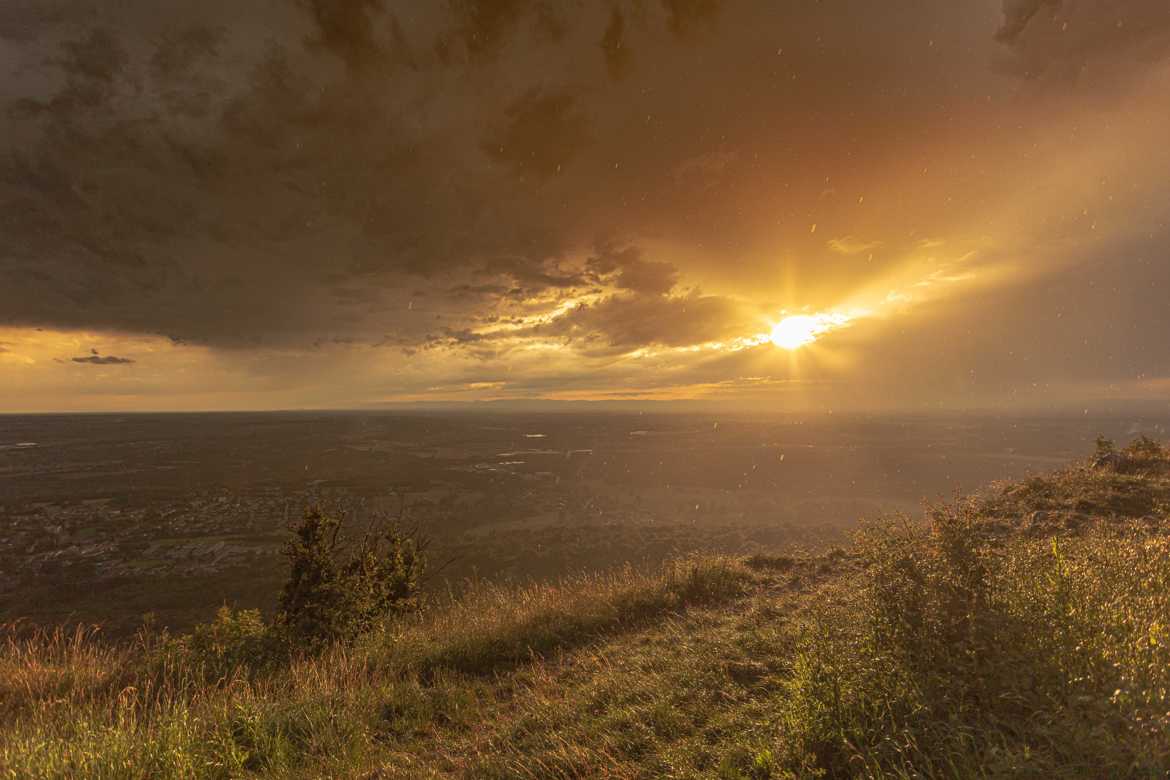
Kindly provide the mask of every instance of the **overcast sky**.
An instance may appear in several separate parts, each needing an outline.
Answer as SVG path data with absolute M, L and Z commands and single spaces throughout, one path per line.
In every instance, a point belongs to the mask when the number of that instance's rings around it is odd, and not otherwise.
M 0 411 L 348 407 L 415 401 L 508 399 L 721 400 L 780 410 L 1064 407 L 1170 396 L 1170 11 L 1167 0 L 737 0 L 340 0 L 162 1 L 5 0 L 0 5 Z M 815 342 L 784 350 L 768 337 L 788 317 L 816 325 Z

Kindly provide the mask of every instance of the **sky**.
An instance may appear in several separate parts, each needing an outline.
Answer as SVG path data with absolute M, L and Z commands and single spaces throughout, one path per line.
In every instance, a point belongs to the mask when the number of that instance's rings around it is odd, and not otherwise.
M 400 404 L 495 401 L 707 402 L 782 411 L 1087 408 L 1109 402 L 1170 400 L 1170 5 L 1163 0 L 802 0 L 251 0 L 4 1 L 0 6 L 0 411 L 397 408 Z

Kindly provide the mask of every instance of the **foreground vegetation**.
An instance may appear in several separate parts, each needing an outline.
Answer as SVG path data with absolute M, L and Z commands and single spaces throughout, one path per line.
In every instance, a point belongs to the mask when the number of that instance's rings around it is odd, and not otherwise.
M 1161 777 L 1170 771 L 1170 455 L 1145 438 L 1119 452 L 1103 441 L 1093 461 L 934 508 L 924 524 L 895 517 L 867 526 L 848 551 L 768 557 L 687 559 L 654 573 L 625 572 L 518 590 L 484 585 L 421 612 L 405 611 L 308 653 L 280 641 L 257 613 L 226 611 L 191 635 L 175 637 L 144 630 L 134 644 L 106 645 L 91 631 L 25 633 L 12 626 L 0 654 L 0 775 L 11 777 L 311 777 L 644 778 L 667 777 Z

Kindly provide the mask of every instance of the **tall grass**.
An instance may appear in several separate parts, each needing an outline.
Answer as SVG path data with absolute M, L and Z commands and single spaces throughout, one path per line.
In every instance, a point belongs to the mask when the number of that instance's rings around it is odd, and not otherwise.
M 1165 776 L 1170 761 L 1170 539 L 1102 526 L 1076 537 L 1036 539 L 1019 536 L 990 545 L 978 531 L 977 519 L 955 509 L 938 512 L 930 529 L 890 522 L 868 530 L 858 547 L 867 569 L 859 581 L 825 596 L 815 619 L 804 622 L 785 686 L 781 762 L 797 773 L 825 773 L 829 776 L 956 777 L 996 776 L 1077 777 Z
M 396 638 L 411 666 L 424 675 L 441 668 L 470 673 L 497 671 L 550 652 L 579 645 L 613 631 L 635 628 L 669 611 L 694 606 L 719 603 L 744 593 L 752 572 L 733 558 L 697 557 L 667 564 L 660 574 L 648 575 L 629 570 L 618 576 L 586 577 L 578 580 L 571 596 L 561 589 L 535 585 L 521 589 L 485 584 Z
M 249 614 L 222 611 L 216 622 L 185 638 L 143 633 L 133 644 L 104 645 L 91 630 L 22 632 L 11 626 L 0 652 L 0 776 L 15 778 L 230 778 L 245 774 L 284 775 L 311 768 L 328 776 L 348 776 L 375 762 L 386 744 L 440 717 L 435 696 L 418 693 L 444 675 L 492 675 L 525 661 L 594 641 L 688 607 L 721 603 L 741 595 L 754 574 L 731 559 L 699 558 L 672 564 L 657 574 L 626 572 L 519 589 L 482 585 L 425 616 L 388 625 L 359 642 L 273 664 Z M 474 695 L 474 684 L 446 687 L 447 702 Z

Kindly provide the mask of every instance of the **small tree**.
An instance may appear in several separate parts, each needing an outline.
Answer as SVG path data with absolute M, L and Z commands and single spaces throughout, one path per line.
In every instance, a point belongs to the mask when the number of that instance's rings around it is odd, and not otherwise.
M 289 561 L 289 576 L 281 594 L 277 622 L 291 641 L 314 645 L 335 641 L 348 641 L 369 630 L 386 617 L 417 609 L 419 580 L 424 564 L 421 548 L 415 535 L 402 533 L 394 524 L 386 524 L 380 532 L 370 529 L 357 544 L 350 544 L 341 533 L 341 521 L 315 507 L 308 510 L 284 547 L 284 554 Z
M 1124 458 L 1122 453 L 1118 452 L 1113 441 L 1103 436 L 1098 436 L 1096 440 L 1096 448 L 1092 464 L 1095 469 L 1107 469 L 1118 470 L 1124 465 Z

